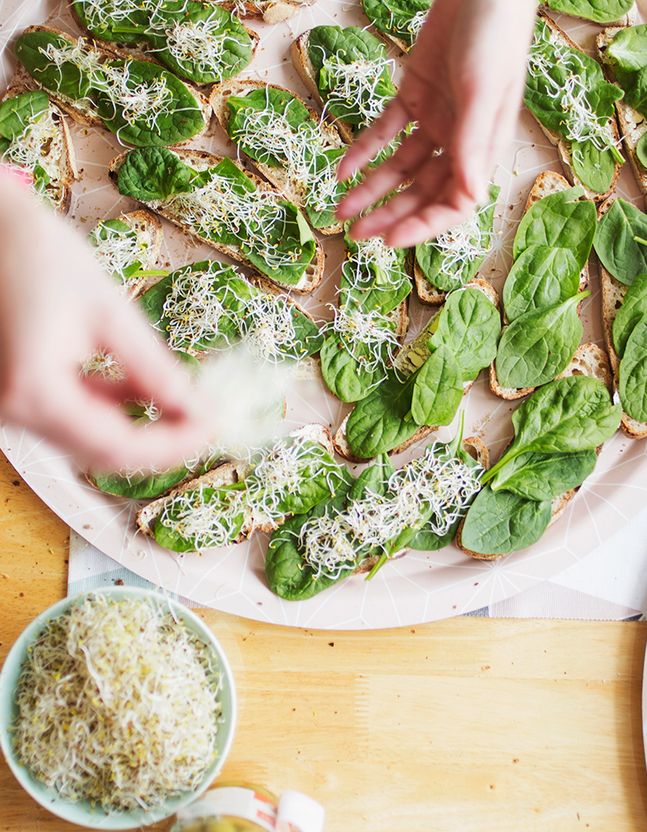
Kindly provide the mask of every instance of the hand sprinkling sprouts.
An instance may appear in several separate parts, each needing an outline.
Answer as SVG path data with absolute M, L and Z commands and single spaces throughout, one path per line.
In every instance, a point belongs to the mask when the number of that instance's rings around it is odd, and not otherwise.
M 436 0 L 419 34 L 398 93 L 375 122 L 363 132 L 341 162 L 338 173 L 343 180 L 364 169 L 412 121 L 418 127 L 402 141 L 398 150 L 384 163 L 367 172 L 361 183 L 344 197 L 338 209 L 339 219 L 346 220 L 363 215 L 352 226 L 351 234 L 356 240 L 381 235 L 390 246 L 409 246 L 437 236 L 467 219 L 477 203 L 485 202 L 487 185 L 497 161 L 510 143 L 518 116 L 526 70 L 526 60 L 536 8 L 535 0 Z M 393 191 L 398 191 L 387 202 L 371 209 Z

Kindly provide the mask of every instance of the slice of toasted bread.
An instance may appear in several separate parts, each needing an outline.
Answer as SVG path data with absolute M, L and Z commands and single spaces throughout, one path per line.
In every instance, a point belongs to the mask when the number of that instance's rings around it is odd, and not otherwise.
M 317 82 L 316 71 L 309 58 L 308 47 L 310 32 L 306 31 L 293 42 L 290 48 L 290 56 L 294 66 L 309 92 L 322 108 L 326 116 L 335 126 L 345 142 L 352 144 L 357 128 L 342 119 L 333 117 L 329 112 L 321 95 Z
M 71 11 L 76 23 L 86 36 L 93 39 L 97 46 L 105 44 L 106 48 L 124 57 L 145 61 L 149 61 L 157 63 L 180 78 L 186 78 L 181 73 L 168 67 L 156 58 L 156 49 L 143 38 L 139 44 L 120 45 L 119 41 L 106 41 L 102 39 L 95 38 L 92 32 L 87 27 L 77 12 L 76 7 L 72 4 Z M 252 43 L 252 58 L 255 54 L 260 41 L 260 35 L 253 29 L 243 24 L 244 28 Z M 218 3 L 224 8 L 231 12 L 235 11 L 234 4 Z M 207 84 L 200 84 L 190 79 L 186 79 L 188 83 L 199 87 L 210 86 Z
M 601 380 L 610 390 L 612 377 L 609 358 L 604 350 L 599 346 L 593 343 L 585 343 L 580 346 L 571 362 L 559 378 L 581 375 L 587 376 Z M 554 499 L 552 505 L 552 515 L 550 525 L 557 521 L 579 489 L 579 487 L 562 494 Z M 507 555 L 476 553 L 467 549 L 462 545 L 461 534 L 464 521 L 459 526 L 455 544 L 466 554 L 475 559 L 482 560 L 494 560 Z M 599 454 L 601 448 L 596 450 Z
M 157 265 L 163 241 L 163 232 L 161 220 L 153 213 L 146 209 L 139 209 L 134 211 L 120 214 L 116 219 L 125 223 L 136 235 L 138 241 L 141 245 L 141 252 L 138 256 L 142 271 L 154 270 Z M 129 297 L 134 298 L 138 296 L 159 280 L 159 276 L 146 276 L 127 280 L 123 285 Z
M 154 537 L 153 522 L 161 513 L 163 509 L 176 495 L 207 486 L 216 488 L 243 480 L 251 470 L 251 466 L 245 462 L 225 462 L 200 477 L 192 479 L 171 491 L 165 496 L 153 501 L 142 508 L 136 516 L 136 523 L 139 530 L 147 536 Z M 330 432 L 326 427 L 318 424 L 310 424 L 290 433 L 293 438 L 304 438 L 320 444 L 332 454 L 333 450 Z M 237 543 L 249 537 L 254 531 L 269 532 L 278 527 L 277 523 L 265 518 L 249 518 L 235 542 Z
M 607 191 L 601 194 L 590 191 L 575 175 L 573 167 L 571 147 L 569 142 L 543 125 L 537 118 L 537 123 L 552 145 L 556 147 L 566 177 L 572 184 L 583 186 L 587 198 L 600 202 L 607 198 L 615 189 L 622 166 L 616 161 L 613 179 Z M 585 54 L 579 45 L 572 40 L 555 22 L 549 15 L 540 10 L 539 15 L 563 43 Z M 614 116 L 610 121 L 614 142 L 618 145 L 620 136 L 617 122 Z
M 58 174 L 55 178 L 50 175 L 50 183 L 47 190 L 53 192 L 51 196 L 54 207 L 60 214 L 67 214 L 70 208 L 73 182 L 79 178 L 75 156 L 74 147 L 66 120 L 60 108 L 56 106 L 48 95 L 50 102 L 48 117 L 54 122 L 56 136 L 50 142 L 48 138 L 47 156 L 52 168 L 56 170 Z M 29 86 L 21 84 L 17 84 L 10 87 L 2 97 L 2 102 L 29 91 Z
M 615 103 L 623 144 L 637 182 L 644 197 L 647 198 L 647 169 L 643 166 L 638 158 L 636 151 L 638 143 L 647 132 L 647 118 L 621 99 Z M 606 61 L 606 51 L 614 35 L 622 29 L 618 27 L 604 29 L 596 38 L 597 53 L 606 74 L 609 80 L 615 82 L 615 79 L 612 66 Z
M 237 247 L 228 244 L 218 243 L 199 236 L 190 230 L 184 222 L 170 210 L 157 203 L 148 205 L 149 208 L 181 229 L 189 237 L 200 243 L 205 243 L 219 252 L 252 269 L 257 269 Z M 288 289 L 300 294 L 308 294 L 320 285 L 324 272 L 324 251 L 320 242 L 316 241 L 316 256 L 306 269 L 302 278 L 297 284 L 287 287 L 277 283 L 281 289 Z M 172 151 L 184 162 L 196 170 L 203 171 L 218 164 L 224 157 L 214 155 L 206 151 L 188 148 L 177 148 Z M 250 171 L 243 171 L 248 178 L 252 180 L 257 189 L 277 193 L 264 179 Z M 109 176 L 116 181 L 119 170 L 128 153 L 123 153 L 113 159 L 109 166 Z
M 103 121 L 96 113 L 88 101 L 72 99 L 59 92 L 45 90 L 50 98 L 75 121 L 84 126 L 103 126 Z M 127 51 L 107 44 L 91 41 L 88 46 L 97 52 L 103 60 L 112 60 L 116 58 L 126 60 L 141 60 L 160 65 L 146 57 L 135 56 Z M 194 141 L 206 132 L 210 123 L 211 112 L 207 98 L 197 89 L 179 78 L 179 80 L 199 104 L 204 124 L 202 130 L 189 140 Z M 53 33 L 66 39 L 72 44 L 76 44 L 79 39 L 62 30 L 52 26 L 35 25 L 25 28 L 24 33 L 41 31 Z M 30 87 L 39 86 L 37 81 L 23 69 L 20 75 L 25 79 Z
M 620 359 L 615 349 L 613 339 L 613 324 L 618 311 L 623 304 L 628 288 L 609 273 L 598 259 L 598 263 L 601 291 L 602 317 L 604 336 L 613 375 L 613 386 L 615 395 L 619 398 L 618 392 Z M 647 439 L 647 423 L 637 421 L 623 411 L 621 422 L 621 427 L 626 435 L 635 439 Z M 598 212 L 600 217 L 606 213 L 616 199 L 611 198 L 601 205 Z
M 336 128 L 322 122 L 319 116 L 306 102 L 293 92 L 277 85 L 251 80 L 230 80 L 214 86 L 209 99 L 212 108 L 218 122 L 226 133 L 231 113 L 227 105 L 228 98 L 234 96 L 244 96 L 254 90 L 272 89 L 288 92 L 309 111 L 313 124 L 325 136 L 328 146 L 332 148 L 341 148 L 345 146 Z M 303 209 L 306 193 L 306 183 L 290 175 L 285 165 L 278 167 L 263 163 L 243 154 L 245 158 L 271 183 L 296 205 Z M 317 230 L 324 235 L 340 234 L 343 230 L 343 223 L 337 221 L 331 225 Z
M 559 174 L 552 171 L 546 171 L 539 174 L 532 186 L 527 199 L 524 211 L 527 212 L 535 203 L 548 196 L 571 187 L 566 178 Z M 496 375 L 496 360 L 490 365 L 489 376 L 490 389 L 497 396 L 506 400 L 514 400 L 522 398 L 533 392 L 536 388 L 532 387 L 526 388 L 506 388 L 501 386 Z M 589 282 L 589 268 L 587 262 L 582 271 L 580 277 L 579 291 L 585 290 Z
M 408 355 L 424 346 L 430 337 L 428 330 L 433 320 L 433 316 L 428 324 L 416 338 L 399 351 L 394 361 L 394 365 L 405 378 L 418 368 L 412 366 L 408 361 Z M 333 439 L 334 448 L 339 455 L 353 462 L 364 462 L 365 460 L 354 455 L 346 437 L 346 428 L 349 416 L 346 416 L 335 433 Z M 437 430 L 437 426 L 421 426 L 414 435 L 393 449 L 388 453 L 394 455 L 402 452 L 416 442 Z M 474 287 L 482 291 L 498 308 L 499 302 L 498 294 L 492 285 L 482 278 L 476 278 L 465 286 Z M 464 394 L 470 391 L 473 381 L 464 383 Z

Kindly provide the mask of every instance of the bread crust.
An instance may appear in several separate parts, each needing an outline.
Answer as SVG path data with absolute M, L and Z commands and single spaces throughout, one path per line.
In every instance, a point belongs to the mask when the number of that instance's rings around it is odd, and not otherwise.
M 610 389 L 612 384 L 612 375 L 607 353 L 600 347 L 593 343 L 585 343 L 580 346 L 570 364 L 559 378 L 571 376 L 583 375 L 595 378 L 601 381 Z M 563 494 L 553 500 L 551 520 L 549 526 L 556 522 L 579 490 L 579 486 Z M 456 545 L 467 555 L 478 560 L 495 560 L 509 555 L 506 554 L 483 554 L 474 552 L 466 548 L 462 542 L 462 530 L 465 522 L 463 519 L 459 527 L 456 538 Z M 598 455 L 602 448 L 598 448 Z
M 647 200 L 647 169 L 641 164 L 636 151 L 638 143 L 643 135 L 647 134 L 647 118 L 627 104 L 622 99 L 615 102 L 615 106 L 623 143 L 632 171 L 644 198 Z M 623 27 L 608 27 L 598 34 L 596 40 L 597 54 L 608 80 L 617 84 L 612 68 L 605 58 L 607 48 L 611 40 Z
M 366 459 L 358 457 L 353 454 L 346 436 L 346 428 L 349 416 L 346 416 L 333 436 L 333 442 L 335 450 L 339 455 L 352 462 L 366 462 Z M 399 454 L 415 443 L 437 430 L 437 426 L 421 426 L 414 435 L 390 451 L 389 455 Z M 467 283 L 465 288 L 472 287 L 479 289 L 499 308 L 500 302 L 498 294 L 492 285 L 484 279 L 478 277 Z M 404 346 L 397 355 L 394 363 L 396 364 L 404 358 L 419 344 L 428 340 L 428 335 L 425 328 L 410 344 Z M 464 384 L 464 395 L 468 393 L 474 383 L 472 381 Z
M 292 91 L 278 85 L 259 81 L 234 79 L 213 86 L 209 100 L 210 104 L 217 121 L 226 134 L 230 116 L 226 100 L 232 96 L 243 96 L 252 90 L 272 89 L 289 93 L 307 109 L 315 126 L 325 134 L 332 146 L 342 149 L 345 145 L 338 131 L 334 126 L 322 123 L 318 114 L 302 98 Z M 279 168 L 268 165 L 253 159 L 245 154 L 241 153 L 245 161 L 261 173 L 272 184 L 292 202 L 304 210 L 304 193 L 300 183 L 291 181 L 284 167 Z M 330 225 L 316 230 L 327 236 L 343 233 L 343 223 L 338 221 Z
M 191 239 L 202 244 L 206 244 L 223 254 L 253 270 L 256 268 L 236 247 L 204 239 L 187 228 L 182 222 L 175 218 L 161 206 L 147 205 L 150 209 L 179 228 Z M 316 251 L 314 260 L 308 267 L 300 283 L 294 286 L 287 287 L 280 284 L 274 284 L 285 291 L 289 290 L 298 294 L 309 294 L 321 284 L 324 272 L 324 255 L 323 248 L 320 242 L 316 240 Z M 206 151 L 190 148 L 174 148 L 173 151 L 179 158 L 187 163 L 197 165 L 199 169 L 205 169 L 216 165 L 226 157 L 217 156 Z M 256 174 L 248 170 L 244 170 L 245 175 L 251 179 L 259 190 L 277 193 L 266 181 Z M 109 166 L 109 176 L 115 181 L 127 153 L 122 153 L 113 159 Z M 267 281 L 272 279 L 266 276 Z
M 57 93 L 52 92 L 43 88 L 50 98 L 67 114 L 77 123 L 87 127 L 103 127 L 103 122 L 98 116 L 94 115 L 88 107 L 79 102 Z M 95 49 L 106 59 L 117 58 L 125 60 L 131 59 L 160 65 L 146 56 L 137 56 L 132 53 L 102 41 L 88 39 L 89 46 Z M 203 120 L 203 127 L 199 133 L 176 146 L 183 146 L 205 134 L 209 127 L 211 113 L 208 100 L 202 92 L 179 77 L 178 79 L 199 104 Z M 25 28 L 24 33 L 41 31 L 52 33 L 67 39 L 71 43 L 76 43 L 78 39 L 69 33 L 52 26 L 35 25 Z M 41 88 L 37 81 L 25 71 L 24 75 L 29 79 L 27 82 L 30 88 Z
M 544 171 L 538 175 L 529 193 L 524 210 L 524 214 L 536 203 L 546 196 L 568 189 L 572 186 L 565 177 L 552 171 Z M 489 374 L 489 383 L 491 391 L 497 396 L 505 400 L 512 401 L 523 398 L 533 392 L 537 387 L 517 388 L 506 388 L 500 385 L 496 373 L 496 360 L 490 365 Z M 589 286 L 589 267 L 587 262 L 580 275 L 579 292 L 583 291 Z
M 563 139 L 559 135 L 548 129 L 531 113 L 542 131 L 552 145 L 556 147 L 564 173 L 569 182 L 575 185 L 579 185 L 584 188 L 586 197 L 596 202 L 602 202 L 615 190 L 622 166 L 616 161 L 612 182 L 605 193 L 599 194 L 591 191 L 578 179 L 573 170 L 572 155 L 569 142 Z M 546 12 L 540 9 L 538 15 L 564 43 L 584 54 L 580 46 L 565 33 Z M 620 135 L 616 117 L 611 117 L 610 122 L 612 131 L 616 145 L 620 142 Z

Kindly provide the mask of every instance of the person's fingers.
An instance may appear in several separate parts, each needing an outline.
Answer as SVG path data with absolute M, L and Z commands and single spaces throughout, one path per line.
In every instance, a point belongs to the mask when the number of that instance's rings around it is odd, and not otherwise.
M 446 231 L 457 226 L 469 217 L 472 209 L 472 203 L 468 201 L 462 210 L 458 210 L 444 203 L 439 203 L 408 216 L 393 225 L 385 235 L 385 244 L 396 247 L 409 247 L 437 237 Z
M 132 392 L 142 398 L 154 400 L 164 413 L 164 417 L 184 416 L 192 409 L 195 392 L 190 375 L 180 364 L 178 360 L 154 332 L 152 328 L 139 312 L 127 304 L 115 303 L 104 317 L 100 332 L 101 346 L 117 356 L 124 370 Z
M 428 148 L 425 139 L 415 134 L 407 138 L 393 156 L 378 167 L 368 171 L 360 184 L 346 194 L 338 206 L 337 214 L 340 219 L 345 220 L 356 216 L 369 206 L 373 204 L 400 185 L 404 184 L 414 172 L 423 159 L 428 155 Z
M 441 191 L 443 179 L 448 176 L 447 162 L 442 156 L 429 161 L 421 170 L 410 187 L 391 198 L 387 202 L 353 224 L 350 230 L 350 234 L 353 239 L 363 239 L 387 233 L 391 226 L 435 201 L 437 191 Z
M 71 384 L 53 401 L 45 400 L 39 415 L 31 418 L 32 425 L 49 439 L 70 451 L 88 465 L 110 471 L 167 468 L 194 454 L 207 444 L 208 436 L 189 420 L 180 420 L 170 425 L 156 422 L 145 425 L 135 423 L 120 407 L 94 395 L 80 384 Z
M 381 116 L 369 127 L 363 130 L 342 159 L 337 169 L 337 175 L 340 180 L 346 180 L 365 167 L 411 120 L 409 113 L 398 96 L 385 108 Z
M 464 102 L 457 119 L 455 135 L 452 144 L 452 154 L 454 166 L 454 175 L 459 188 L 475 203 L 483 203 L 486 197 L 488 184 L 492 173 L 489 163 L 491 147 L 491 135 L 498 129 L 495 121 L 499 108 L 483 100 L 487 98 L 476 87 Z

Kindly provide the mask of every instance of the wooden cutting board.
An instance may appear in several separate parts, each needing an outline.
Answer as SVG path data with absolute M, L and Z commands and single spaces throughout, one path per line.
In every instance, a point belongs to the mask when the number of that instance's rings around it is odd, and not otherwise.
M 324 802 L 328 813 L 327 832 L 587 832 L 643 832 L 647 827 L 647 788 L 641 731 L 641 679 L 647 629 L 646 624 L 499 620 L 463 618 L 418 627 L 369 633 L 312 632 L 263 625 L 206 610 L 200 614 L 214 628 L 232 662 L 240 697 L 240 727 L 222 778 L 255 782 L 276 790 L 298 788 Z M 68 529 L 27 488 L 4 459 L 0 461 L 0 654 L 2 660 L 23 627 L 38 613 L 65 594 Z M 0 832 L 61 832 L 80 828 L 57 820 L 30 800 L 0 760 Z

